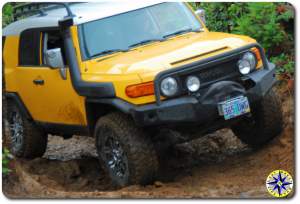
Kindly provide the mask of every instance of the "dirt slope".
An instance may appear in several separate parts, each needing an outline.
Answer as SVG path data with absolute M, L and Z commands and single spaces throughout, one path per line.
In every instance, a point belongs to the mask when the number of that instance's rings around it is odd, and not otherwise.
M 152 185 L 144 186 L 131 186 L 118 190 L 112 189 L 109 180 L 97 162 L 93 138 L 76 137 L 66 140 L 50 135 L 48 149 L 44 157 L 30 161 L 18 160 L 14 162 L 16 171 L 8 179 L 4 179 L 3 188 L 5 195 L 11 198 L 134 198 L 218 198 L 222 197 L 233 198 L 263 198 L 270 197 L 265 188 L 265 179 L 270 172 L 277 169 L 287 170 L 294 177 L 294 108 L 293 100 L 285 89 L 281 89 L 279 93 L 282 97 L 285 123 L 283 133 L 269 144 L 260 150 L 255 152 L 239 141 L 230 130 L 225 129 L 188 143 L 177 146 L 175 150 L 167 156 L 169 158 L 161 169 L 158 180 Z

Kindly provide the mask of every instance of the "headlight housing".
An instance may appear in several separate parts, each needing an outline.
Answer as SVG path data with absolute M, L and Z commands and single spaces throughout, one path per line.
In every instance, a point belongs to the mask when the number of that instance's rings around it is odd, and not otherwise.
M 200 81 L 198 77 L 194 76 L 189 76 L 188 78 L 187 76 L 186 82 L 186 86 L 189 91 L 194 92 L 198 91 L 200 87 Z
M 174 96 L 178 91 L 178 84 L 176 79 L 172 77 L 168 77 L 164 79 L 161 82 L 160 87 L 161 91 L 164 96 L 169 97 Z
M 238 66 L 240 73 L 244 75 L 248 74 L 252 71 L 255 70 L 257 64 L 257 60 L 255 54 L 251 52 L 246 52 L 238 62 Z

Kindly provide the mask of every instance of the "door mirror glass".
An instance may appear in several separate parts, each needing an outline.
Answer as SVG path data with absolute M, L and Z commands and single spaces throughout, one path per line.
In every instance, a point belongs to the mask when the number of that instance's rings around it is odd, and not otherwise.
M 206 24 L 205 14 L 205 10 L 203 9 L 199 9 L 195 11 L 195 14 L 201 19 L 204 24 Z
M 60 48 L 54 48 L 56 49 L 52 49 L 46 50 L 45 57 L 46 65 L 47 65 L 52 68 L 64 68 L 64 63 L 62 53 Z

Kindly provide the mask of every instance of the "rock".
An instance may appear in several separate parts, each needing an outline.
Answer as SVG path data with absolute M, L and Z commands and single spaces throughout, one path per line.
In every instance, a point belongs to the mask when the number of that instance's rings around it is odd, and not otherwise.
M 155 187 L 158 188 L 162 187 L 164 184 L 163 183 L 159 181 L 155 181 L 154 184 Z

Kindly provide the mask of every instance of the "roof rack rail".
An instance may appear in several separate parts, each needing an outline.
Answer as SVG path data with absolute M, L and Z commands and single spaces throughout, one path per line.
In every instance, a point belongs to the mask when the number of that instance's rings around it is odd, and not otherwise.
M 63 7 L 65 8 L 67 12 L 67 16 L 65 17 L 73 17 L 75 16 L 72 12 L 70 8 L 70 6 L 71 4 L 80 3 L 84 3 L 82 2 L 76 2 L 70 3 L 60 2 L 40 2 L 38 3 L 25 3 L 14 7 L 13 10 L 13 17 L 14 21 L 30 16 L 35 15 L 39 13 L 42 17 L 43 16 L 47 15 L 46 11 L 57 9 Z

